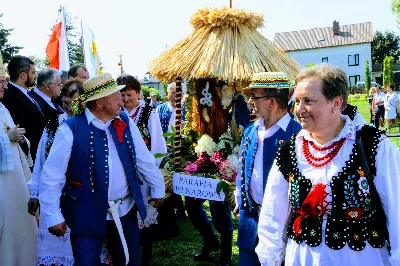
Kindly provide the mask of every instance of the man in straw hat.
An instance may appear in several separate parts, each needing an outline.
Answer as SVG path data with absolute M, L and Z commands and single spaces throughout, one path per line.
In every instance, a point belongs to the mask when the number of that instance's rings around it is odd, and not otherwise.
M 0 265 L 11 265 L 16 266 L 35 265 L 36 259 L 37 233 L 37 225 L 34 217 L 33 217 L 26 212 L 26 208 L 29 198 L 29 193 L 26 183 L 31 178 L 31 174 L 27 158 L 29 153 L 29 142 L 24 136 L 26 129 L 16 126 L 7 108 L 0 102 L 0 204 Z M 0 53 L 0 100 L 4 97 L 5 92 L 7 88 L 6 75 L 2 60 Z
M 107 239 L 107 247 L 112 259 L 113 265 L 140 265 L 140 248 L 137 209 L 143 221 L 146 217 L 146 210 L 140 188 L 139 172 L 151 189 L 150 203 L 157 208 L 162 204 L 165 188 L 161 172 L 155 165 L 155 159 L 148 150 L 136 126 L 121 109 L 122 103 L 120 91 L 125 85 L 118 86 L 110 74 L 103 74 L 83 82 L 84 93 L 73 102 L 72 107 L 76 115 L 67 120 L 59 129 L 41 175 L 40 203 L 50 232 L 61 237 L 66 231 L 68 225 L 71 230 L 71 242 L 76 265 L 99 265 L 103 241 Z
M 260 264 L 255 248 L 257 243 L 257 231 L 259 216 L 259 212 L 262 203 L 268 175 L 274 161 L 277 150 L 282 142 L 290 138 L 293 134 L 297 134 L 301 128 L 300 124 L 292 119 L 287 112 L 289 91 L 292 87 L 289 82 L 287 74 L 279 72 L 266 72 L 255 74 L 249 87 L 244 89 L 251 92 L 249 103 L 254 107 L 252 112 L 260 118 L 246 127 L 243 134 L 240 152 L 241 170 L 236 182 L 236 200 L 237 205 L 235 210 L 240 209 L 240 215 L 237 244 L 239 248 L 239 265 L 251 266 Z

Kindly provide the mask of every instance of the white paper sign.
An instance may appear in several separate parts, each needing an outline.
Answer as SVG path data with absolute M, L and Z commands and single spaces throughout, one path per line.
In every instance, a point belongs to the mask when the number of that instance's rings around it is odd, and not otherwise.
M 192 176 L 179 173 L 174 173 L 173 178 L 173 187 L 174 193 L 180 195 L 189 196 L 195 198 L 211 200 L 216 201 L 224 201 L 225 196 L 223 190 L 219 194 L 215 191 L 220 180 L 216 179 L 202 177 L 196 176 Z

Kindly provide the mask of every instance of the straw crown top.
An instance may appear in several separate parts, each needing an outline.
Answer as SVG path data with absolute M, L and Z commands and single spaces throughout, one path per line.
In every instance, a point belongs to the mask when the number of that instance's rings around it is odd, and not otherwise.
M 282 72 L 262 72 L 260 73 L 255 73 L 253 76 L 252 81 L 249 87 L 250 88 L 292 88 L 293 86 L 289 81 L 288 75 Z
M 194 28 L 200 28 L 204 26 L 227 28 L 232 27 L 236 27 L 240 25 L 245 25 L 252 29 L 256 29 L 262 27 L 264 23 L 263 14 L 259 13 L 251 12 L 244 11 L 243 9 L 236 9 L 224 7 L 221 9 L 215 8 L 211 8 L 201 9 L 197 11 L 191 16 L 190 22 Z

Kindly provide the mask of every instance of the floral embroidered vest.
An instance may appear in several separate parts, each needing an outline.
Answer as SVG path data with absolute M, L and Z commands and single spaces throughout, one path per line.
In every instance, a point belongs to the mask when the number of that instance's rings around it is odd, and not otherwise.
M 380 201 L 372 198 L 368 182 L 361 167 L 361 161 L 354 144 L 350 157 L 341 171 L 326 185 L 331 187 L 331 209 L 324 214 L 316 216 L 305 216 L 301 221 L 301 233 L 295 234 L 294 227 L 295 220 L 300 216 L 300 210 L 303 202 L 309 193 L 312 187 L 311 181 L 303 176 L 298 170 L 295 147 L 295 135 L 289 140 L 284 143 L 277 154 L 277 164 L 289 184 L 289 201 L 292 215 L 288 225 L 287 235 L 299 244 L 304 242 L 311 247 L 319 246 L 322 241 L 322 228 L 323 220 L 326 219 L 325 238 L 325 243 L 330 249 L 339 250 L 347 244 L 352 250 L 359 251 L 364 249 L 367 241 L 373 248 L 382 248 L 385 242 L 390 253 L 390 246 L 388 232 L 385 224 L 377 213 Z M 363 144 L 372 176 L 376 176 L 375 159 L 377 146 L 380 142 L 381 132 L 374 128 L 366 126 L 362 130 Z
M 151 150 L 151 135 L 149 131 L 148 124 L 151 113 L 155 108 L 151 107 L 150 105 L 146 103 L 144 108 L 140 115 L 139 120 L 138 118 L 137 126 L 142 137 L 149 151 Z

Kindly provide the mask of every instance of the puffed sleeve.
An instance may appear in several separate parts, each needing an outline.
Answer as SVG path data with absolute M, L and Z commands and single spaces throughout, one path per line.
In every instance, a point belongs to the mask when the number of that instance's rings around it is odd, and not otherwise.
M 391 246 L 391 256 L 389 259 L 392 265 L 400 265 L 400 189 L 400 155 L 399 148 L 394 145 L 388 138 L 382 140 L 377 149 L 376 162 L 376 167 L 377 173 L 374 182 L 377 190 L 382 201 L 383 208 L 387 217 L 387 225 L 389 233 L 389 237 Z
M 284 258 L 287 238 L 286 233 L 287 220 L 289 219 L 290 212 L 288 198 L 288 193 L 289 185 L 280 171 L 275 161 L 273 166 L 269 174 L 259 219 L 258 232 L 259 242 L 256 248 L 256 252 L 262 265 L 281 265 Z

